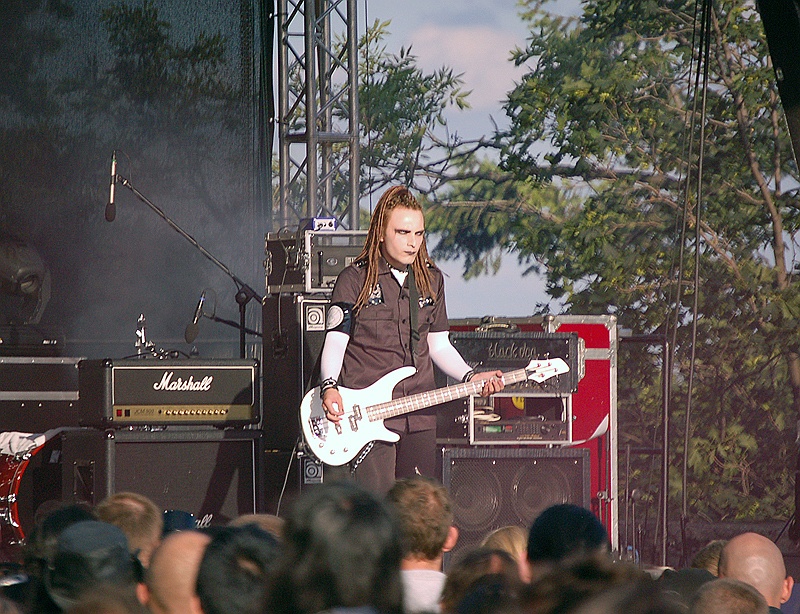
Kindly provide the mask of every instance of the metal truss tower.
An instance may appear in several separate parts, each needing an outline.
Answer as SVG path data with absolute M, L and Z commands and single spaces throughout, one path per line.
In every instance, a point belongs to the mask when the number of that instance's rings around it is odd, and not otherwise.
M 279 194 L 277 211 L 273 212 L 273 228 L 295 228 L 300 219 L 319 216 L 335 218 L 348 229 L 358 229 L 359 165 L 358 43 L 356 12 L 356 0 L 278 0 L 278 82 Z

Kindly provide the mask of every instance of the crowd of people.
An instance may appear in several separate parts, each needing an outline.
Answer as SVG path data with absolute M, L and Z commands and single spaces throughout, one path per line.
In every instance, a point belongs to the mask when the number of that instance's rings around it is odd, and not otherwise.
M 268 515 L 245 515 L 227 525 L 198 529 L 188 525 L 176 528 L 152 501 L 134 493 L 116 493 L 94 508 L 65 504 L 38 520 L 25 545 L 20 562 L 24 574 L 3 583 L 0 612 L 98 614 L 318 614 L 463 614 L 650 613 L 737 614 L 779 612 L 794 588 L 778 546 L 762 535 L 747 532 L 727 541 L 714 541 L 696 555 L 690 568 L 653 573 L 613 555 L 605 527 L 589 510 L 567 503 L 546 508 L 529 527 L 502 527 L 487 534 L 481 545 L 448 557 L 459 536 L 447 490 L 433 479 L 417 476 L 397 480 L 384 497 L 350 480 L 326 483 L 302 493 L 284 519 Z

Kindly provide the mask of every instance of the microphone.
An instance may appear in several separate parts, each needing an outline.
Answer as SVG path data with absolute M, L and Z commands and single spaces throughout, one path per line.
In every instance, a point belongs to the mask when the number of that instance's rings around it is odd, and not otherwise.
M 206 299 L 206 290 L 203 290 L 195 310 L 192 322 L 186 326 L 184 338 L 187 343 L 192 343 L 197 337 L 199 333 L 199 327 L 198 323 L 203 314 L 203 306 Z
M 109 199 L 105 209 L 105 219 L 108 223 L 114 221 L 116 215 L 115 202 L 115 186 L 117 178 L 116 175 L 116 168 L 117 164 L 115 150 L 112 154 L 111 169 L 111 175 Z

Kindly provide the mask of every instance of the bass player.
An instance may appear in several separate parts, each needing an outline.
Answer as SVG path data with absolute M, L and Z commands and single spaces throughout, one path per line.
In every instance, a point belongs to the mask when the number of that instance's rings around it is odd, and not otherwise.
M 416 374 L 398 383 L 393 392 L 393 399 L 435 389 L 433 363 L 452 378 L 463 381 L 485 381 L 480 395 L 487 396 L 503 390 L 502 371 L 475 373 L 450 342 L 442 273 L 430 260 L 426 246 L 422 208 L 408 188 L 397 185 L 388 189 L 380 198 L 373 214 L 364 247 L 357 259 L 340 273 L 334 287 L 326 321 L 326 335 L 320 362 L 321 398 L 327 419 L 335 423 L 341 420 L 343 403 L 337 386 L 358 389 L 366 388 L 386 374 L 403 366 L 415 366 Z M 434 407 L 385 421 L 385 427 L 401 435 L 398 443 L 372 442 L 349 466 L 358 482 L 378 493 L 387 493 L 396 479 L 415 475 L 436 476 L 436 417 Z

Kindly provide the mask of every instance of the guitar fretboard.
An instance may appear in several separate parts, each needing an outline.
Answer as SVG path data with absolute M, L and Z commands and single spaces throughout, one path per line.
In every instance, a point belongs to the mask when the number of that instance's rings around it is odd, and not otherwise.
M 477 394 L 483 389 L 485 381 L 479 380 L 455 385 L 421 393 L 366 407 L 366 413 L 370 421 L 381 420 L 402 415 L 443 403 Z M 528 371 L 524 368 L 502 374 L 502 381 L 506 386 L 527 380 L 529 376 Z

